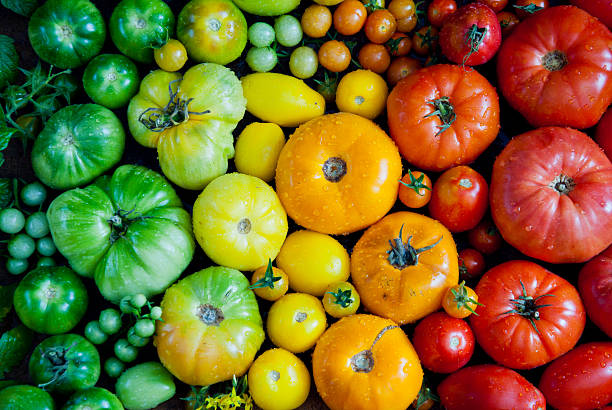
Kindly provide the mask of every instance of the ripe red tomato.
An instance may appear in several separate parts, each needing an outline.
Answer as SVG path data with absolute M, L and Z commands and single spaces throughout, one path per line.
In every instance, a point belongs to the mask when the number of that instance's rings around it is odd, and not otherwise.
M 475 1 L 481 3 L 485 4 L 490 7 L 493 11 L 497 13 L 503 10 L 506 6 L 508 4 L 508 0 L 477 0 Z
M 485 261 L 483 256 L 480 252 L 475 249 L 469 248 L 461 250 L 458 254 L 459 262 L 459 266 L 460 276 L 463 280 L 475 278 L 481 275 L 484 271 L 485 265 Z
M 376 73 L 381 74 L 386 71 L 390 64 L 390 55 L 384 45 L 372 43 L 366 43 L 360 50 L 358 56 L 358 60 L 363 69 L 370 70 Z
M 612 160 L 612 108 L 609 108 L 603 116 L 599 122 L 597 127 L 595 136 L 595 140 L 605 152 L 608 158 Z
M 408 55 L 412 47 L 412 42 L 411 38 L 407 35 L 403 33 L 399 32 L 395 32 L 392 36 L 390 40 L 385 43 L 386 48 L 390 54 L 395 57 Z
M 495 13 L 490 7 L 481 3 L 470 3 L 460 8 L 446 19 L 440 33 L 440 46 L 443 54 L 450 60 L 458 64 L 467 65 L 478 65 L 486 63 L 494 56 L 501 44 L 501 28 Z
M 570 0 L 572 4 L 585 10 L 602 21 L 608 28 L 612 30 L 612 3 L 608 0 Z
M 512 33 L 503 43 L 498 54 L 497 63 L 498 80 L 502 92 L 512 107 L 521 113 L 533 126 L 562 125 L 582 129 L 595 125 L 612 101 L 612 33 L 602 24 L 581 9 L 571 6 L 559 6 L 546 9 L 532 16 L 527 24 L 519 24 Z
M 580 345 L 570 352 L 551 363 L 545 370 L 540 380 L 539 387 L 550 405 L 558 410 L 591 409 L 599 408 L 612 401 L 612 342 L 594 342 Z
M 475 341 L 472 330 L 464 320 L 454 318 L 443 312 L 436 312 L 426 317 L 419 322 L 415 329 L 412 341 L 422 365 L 428 369 L 437 373 L 451 373 L 459 369 L 468 363 L 474 351 Z
M 590 260 L 581 270 L 578 279 L 578 288 L 586 309 L 589 318 L 603 331 L 611 338 L 612 338 L 612 305 L 612 245 L 606 251 Z
M 546 401 L 543 394 L 525 378 L 515 371 L 499 366 L 488 364 L 465 367 L 449 376 L 438 386 L 438 393 L 443 407 L 447 409 L 458 410 L 510 409 L 533 410 L 541 410 L 546 409 Z
M 432 25 L 439 28 L 441 27 L 448 16 L 454 13 L 457 9 L 457 5 L 455 0 L 433 0 L 428 7 L 427 14 L 429 22 Z
M 553 263 L 573 263 L 584 262 L 601 252 L 612 243 L 612 164 L 594 141 L 585 134 L 569 128 L 544 127 L 514 137 L 494 162 L 490 190 L 490 203 L 492 216 L 504 239 L 520 251 L 529 256 Z
M 485 178 L 470 167 L 461 165 L 450 169 L 442 174 L 434 184 L 431 199 L 429 203 L 429 211 L 431 216 L 441 222 L 452 232 L 462 232 L 474 228 L 483 217 L 488 207 L 488 187 Z
M 470 244 L 480 252 L 487 255 L 494 253 L 500 249 L 502 244 L 503 240 L 497 228 L 491 220 L 487 217 L 482 220 L 477 226 L 468 232 L 468 240 Z
M 438 43 L 438 30 L 436 27 L 429 25 L 431 26 L 425 26 L 416 31 L 413 36 L 412 41 L 412 47 L 414 52 L 419 55 L 424 56 L 429 55 L 431 51 L 435 49 Z
M 513 6 L 517 13 L 518 17 L 522 20 L 535 14 L 540 12 L 545 9 L 549 7 L 549 0 L 516 0 Z
M 476 310 L 477 315 L 471 315 L 470 323 L 480 345 L 488 355 L 501 365 L 517 369 L 530 369 L 552 361 L 574 347 L 581 335 L 585 325 L 586 315 L 578 292 L 568 281 L 532 262 L 515 260 L 500 264 L 484 274 L 476 288 L 480 305 Z
M 508 36 L 513 31 L 516 26 L 520 21 L 518 17 L 512 12 L 503 11 L 496 14 L 502 30 L 502 37 L 504 38 Z

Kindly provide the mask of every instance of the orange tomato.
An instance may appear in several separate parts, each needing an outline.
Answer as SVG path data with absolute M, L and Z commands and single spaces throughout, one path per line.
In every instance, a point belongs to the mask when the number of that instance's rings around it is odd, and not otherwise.
M 397 23 L 397 30 L 403 33 L 407 33 L 413 30 L 416 26 L 418 19 L 416 13 L 416 6 L 413 0 L 394 0 L 389 3 L 388 8 L 395 18 Z
M 432 192 L 432 184 L 430 178 L 422 172 L 418 171 L 413 172 L 409 170 L 400 181 L 399 196 L 400 201 L 409 208 L 420 208 L 426 205 L 430 200 Z
M 415 72 L 422 67 L 422 63 L 418 60 L 414 58 L 408 57 L 400 57 L 393 60 L 390 65 L 387 71 L 387 80 L 391 86 L 395 85 L 402 79 Z
M 347 46 L 343 42 L 335 40 L 330 40 L 321 45 L 318 52 L 318 57 L 320 65 L 332 72 L 340 72 L 346 70 L 350 64 L 351 60 L 351 53 Z
M 438 29 L 433 26 L 425 26 L 415 32 L 412 40 L 413 50 L 416 54 L 423 56 L 429 55 L 436 46 L 438 42 Z
M 370 70 L 376 73 L 381 74 L 385 72 L 389 66 L 390 62 L 390 55 L 386 48 L 382 44 L 366 43 L 360 50 L 358 56 L 358 60 L 362 67 L 367 70 Z
M 463 281 L 459 284 L 451 287 L 445 293 L 442 304 L 443 308 L 449 316 L 450 316 L 460 319 L 466 318 L 472 314 L 476 314 L 475 309 L 480 305 L 478 302 L 478 297 L 475 291 L 469 287 L 465 286 L 465 281 Z
M 310 37 L 315 38 L 320 38 L 326 35 L 332 24 L 332 15 L 328 7 L 322 5 L 314 4 L 304 10 L 301 19 L 301 24 L 303 32 Z
M 365 24 L 367 16 L 367 11 L 364 5 L 358 0 L 345 0 L 335 9 L 333 16 L 333 24 L 335 29 L 342 35 L 353 35 L 359 32 Z
M 399 32 L 395 32 L 392 36 L 390 40 L 385 43 L 386 48 L 390 54 L 395 57 L 408 55 L 412 47 L 412 42 L 411 38 L 407 35 L 403 33 Z
M 385 9 L 378 9 L 373 12 L 367 17 L 364 30 L 367 37 L 372 43 L 382 44 L 389 40 L 395 32 L 397 28 L 396 20 L 392 13 Z

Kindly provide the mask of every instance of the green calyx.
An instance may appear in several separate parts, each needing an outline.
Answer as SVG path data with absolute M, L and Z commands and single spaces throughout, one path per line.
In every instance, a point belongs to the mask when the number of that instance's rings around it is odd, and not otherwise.
M 467 289 L 465 287 L 465 281 L 462 281 L 459 285 L 458 289 L 451 289 L 454 299 L 453 300 L 457 305 L 457 309 L 465 308 L 474 315 L 479 316 L 475 311 L 470 305 L 479 306 L 483 306 L 474 299 L 469 297 Z
M 269 258 L 267 267 L 264 276 L 253 284 L 254 285 L 249 286 L 249 289 L 263 288 L 267 287 L 274 290 L 274 283 L 281 280 L 283 278 L 280 276 L 274 276 L 273 273 L 271 258 L 270 260 Z
M 440 135 L 449 128 L 455 121 L 457 117 L 452 104 L 451 104 L 448 96 L 444 96 L 426 103 L 432 105 L 435 109 L 435 110 L 423 118 L 428 118 L 436 115 L 440 120 L 443 124 L 436 126 L 440 129 L 436 134 L 436 136 Z
M 410 243 L 412 236 L 409 236 L 404 243 L 402 239 L 402 235 L 403 225 L 400 229 L 399 236 L 389 241 L 391 248 L 387 251 L 389 263 L 397 269 L 401 270 L 409 266 L 413 266 L 418 264 L 418 258 L 420 254 L 433 248 L 442 240 L 442 236 L 433 244 L 420 248 L 414 248 Z
M 408 173 L 410 179 L 410 183 L 406 183 L 400 180 L 399 179 L 399 183 L 410 189 L 413 189 L 418 195 L 423 196 L 424 194 L 420 192 L 422 188 L 431 191 L 430 187 L 423 183 L 426 174 L 421 174 L 417 179 L 409 168 Z
M 488 31 L 486 27 L 482 28 L 475 24 L 473 24 L 468 30 L 465 34 L 464 40 L 469 49 L 468 53 L 464 56 L 463 60 L 462 65 L 465 66 L 470 56 L 477 52 L 485 37 Z
M 522 316 L 529 320 L 535 330 L 539 335 L 539 331 L 535 322 L 540 319 L 539 309 L 546 307 L 553 306 L 550 304 L 537 304 L 538 300 L 544 297 L 553 297 L 556 295 L 550 294 L 544 294 L 534 298 L 532 296 L 528 296 L 524 284 L 520 281 L 523 293 L 522 295 L 515 299 L 511 299 L 510 301 L 513 306 L 513 308 L 500 314 L 500 316 L 508 314 L 517 314 Z
M 338 288 L 335 292 L 326 292 L 334 297 L 333 303 L 339 305 L 343 308 L 347 308 L 354 302 L 354 298 L 352 297 L 352 293 L 351 289 L 344 290 L 344 291 Z

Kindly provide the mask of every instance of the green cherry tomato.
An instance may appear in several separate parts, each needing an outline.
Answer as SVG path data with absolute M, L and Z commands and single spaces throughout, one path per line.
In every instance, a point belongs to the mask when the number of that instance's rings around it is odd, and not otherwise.
M 151 319 L 156 320 L 160 319 L 162 315 L 162 311 L 161 307 L 157 306 L 156 306 L 151 309 L 150 316 Z
M 38 181 L 25 185 L 20 192 L 20 197 L 23 203 L 29 206 L 33 207 L 41 205 L 46 199 L 47 193 L 45 187 L 39 182 Z
M 117 341 L 114 346 L 114 352 L 118 359 L 126 363 L 131 362 L 135 360 L 138 354 L 138 349 L 134 346 L 129 343 L 128 340 L 122 338 Z
M 92 101 L 111 109 L 116 109 L 126 105 L 137 92 L 139 85 L 139 79 L 136 65 L 126 56 L 118 54 L 102 54 L 91 60 L 87 66 L 83 75 L 83 84 L 85 91 Z
M 49 226 L 45 212 L 39 211 L 30 215 L 26 220 L 25 228 L 25 232 L 31 237 L 37 239 L 41 238 L 49 234 Z
M 56 408 L 54 401 L 50 394 L 39 388 L 27 385 L 18 385 L 14 386 L 10 386 L 0 390 L 0 409 L 21 410 L 55 410 Z
M 20 232 L 24 228 L 25 224 L 25 219 L 24 215 L 20 210 L 13 208 L 4 208 L 0 213 L 0 230 L 6 233 L 10 234 L 14 234 Z
M 86 326 L 84 330 L 84 334 L 87 339 L 92 343 L 96 345 L 102 344 L 107 341 L 108 335 L 104 332 L 102 330 L 98 321 L 90 321 Z
M 295 48 L 290 57 L 289 65 L 291 73 L 296 77 L 302 79 L 310 78 L 316 73 L 318 66 L 318 57 L 316 52 L 312 48 L 305 46 Z
M 136 294 L 132 296 L 130 300 L 130 304 L 135 308 L 141 308 L 146 304 L 147 300 L 146 296 L 143 294 Z
M 273 69 L 277 65 L 278 59 L 276 52 L 273 48 L 269 47 L 252 47 L 248 52 L 246 57 L 246 61 L 249 66 L 253 71 L 260 72 L 267 72 Z
M 112 410 L 123 410 L 124 407 L 116 395 L 103 388 L 97 387 L 91 387 L 91 388 L 74 393 L 64 405 L 61 410 L 101 410 L 105 409 Z
M 49 267 L 56 266 L 56 263 L 54 259 L 50 257 L 48 257 L 44 256 L 46 257 L 42 257 L 37 261 L 36 265 L 37 269 L 39 267 Z
M 36 248 L 39 254 L 45 256 L 49 257 L 55 254 L 56 250 L 56 247 L 53 240 L 49 235 L 45 237 L 41 238 L 36 241 Z
M 23 273 L 27 270 L 28 266 L 28 262 L 27 259 L 8 258 L 5 265 L 9 273 L 15 275 L 19 275 Z
M 99 319 L 99 325 L 101 330 L 105 333 L 109 335 L 116 334 L 120 330 L 122 325 L 122 321 L 120 312 L 112 308 L 103 310 L 100 314 Z
M 125 368 L 124 363 L 115 357 L 111 357 L 105 361 L 104 365 L 104 369 L 108 376 L 112 378 L 116 378 L 119 377 Z
M 8 243 L 8 251 L 10 255 L 14 258 L 23 259 L 27 259 L 32 255 L 35 250 L 35 242 L 31 237 L 24 233 L 20 233 L 11 238 Z
M 171 374 L 158 362 L 146 362 L 137 365 L 123 372 L 117 381 L 115 387 L 116 393 L 126 408 L 135 410 L 140 409 L 147 409 L 154 408 L 174 396 L 176 392 L 176 387 Z
M 155 325 L 153 321 L 149 319 L 141 319 L 136 322 L 134 327 L 136 335 L 137 335 L 143 338 L 152 337 L 155 332 Z
M 149 337 L 141 337 L 136 334 L 134 327 L 133 327 L 128 330 L 127 337 L 128 343 L 135 347 L 143 347 L 147 345 L 149 343 L 150 339 Z
M 294 47 L 303 39 L 303 33 L 300 22 L 297 18 L 291 15 L 284 15 L 279 17 L 275 20 L 274 27 L 277 42 L 286 47 Z
M 273 27 L 267 23 L 263 22 L 257 22 L 249 27 L 248 32 L 248 39 L 251 44 L 255 47 L 266 47 L 270 46 L 273 42 L 275 38 L 275 32 Z

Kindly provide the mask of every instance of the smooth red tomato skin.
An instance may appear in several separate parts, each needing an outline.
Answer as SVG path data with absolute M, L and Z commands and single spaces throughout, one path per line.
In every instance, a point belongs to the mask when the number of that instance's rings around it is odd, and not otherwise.
M 605 24 L 608 28 L 612 30 L 612 3 L 608 0 L 571 0 L 570 2 L 574 5 L 583 9 L 588 12 L 592 15 L 596 17 Z
M 512 107 L 518 111 L 535 127 L 551 125 L 569 126 L 580 129 L 591 127 L 596 124 L 612 100 L 612 34 L 602 23 L 582 10 L 572 6 L 557 6 L 540 11 L 531 17 L 524 23 L 517 25 L 512 34 L 505 39 L 498 54 L 497 69 L 499 84 L 502 92 Z M 548 57 L 555 56 L 555 51 L 563 53 L 558 59 Z M 554 71 L 547 70 L 546 60 L 550 69 L 561 68 Z M 555 65 L 555 61 L 561 64 Z
M 586 320 L 586 315 L 578 292 L 568 281 L 532 262 L 513 260 L 496 266 L 484 274 L 475 289 L 481 304 L 476 310 L 477 315 L 471 315 L 470 323 L 480 346 L 499 364 L 516 369 L 530 369 L 547 363 L 562 355 L 574 347 L 583 332 Z M 505 313 L 516 308 L 512 301 L 520 299 L 525 293 L 535 299 L 537 305 L 551 305 L 538 308 L 539 319 L 533 319 L 533 324 L 528 318 L 517 313 Z
M 578 346 L 570 352 L 556 360 L 547 367 L 541 377 L 539 386 L 551 407 L 560 410 L 588 410 L 602 407 L 612 401 L 612 342 L 592 342 Z
M 488 187 L 485 178 L 468 166 L 457 166 L 446 171 L 440 176 L 434 185 L 429 206 L 430 215 L 441 222 L 452 232 L 462 232 L 474 228 L 483 217 L 488 207 Z
M 448 16 L 454 13 L 457 9 L 457 5 L 455 0 L 433 0 L 428 7 L 427 15 L 429 23 L 434 26 L 440 28 L 443 24 Z
M 606 249 L 612 242 L 612 164 L 594 141 L 585 134 L 569 128 L 544 127 L 514 137 L 494 162 L 489 194 L 492 217 L 502 236 L 508 243 L 527 255 L 547 262 L 558 263 L 575 263 L 584 262 Z M 559 178 L 566 179 L 565 185 Z
M 542 410 L 546 409 L 546 402 L 543 393 L 517 372 L 500 366 L 489 364 L 483 364 L 464 368 L 448 376 L 438 387 L 438 393 L 443 407 L 450 410 L 498 410 L 505 409 Z
M 467 248 L 460 251 L 458 255 L 459 259 L 459 268 L 462 279 L 468 279 L 475 278 L 479 276 L 484 272 L 485 262 L 483 255 L 479 251 L 471 248 Z
M 586 309 L 589 318 L 603 331 L 612 339 L 612 296 L 612 245 L 606 251 L 590 260 L 581 270 L 578 279 L 578 288 Z
M 482 220 L 477 226 L 468 232 L 468 240 L 470 244 L 480 252 L 487 255 L 492 254 L 499 250 L 502 246 L 503 240 L 497 228 L 491 220 L 487 217 Z
M 481 3 L 485 4 L 490 7 L 493 11 L 497 13 L 501 11 L 507 6 L 508 2 L 508 0 L 477 0 L 475 1 Z
M 595 140 L 605 152 L 608 158 L 612 161 L 612 108 L 609 108 L 606 112 L 602 117 L 596 129 Z
M 412 342 L 424 367 L 437 373 L 451 373 L 459 369 L 468 363 L 474 351 L 475 341 L 472 330 L 464 320 L 454 318 L 443 312 L 436 312 L 424 318 L 416 327 Z

